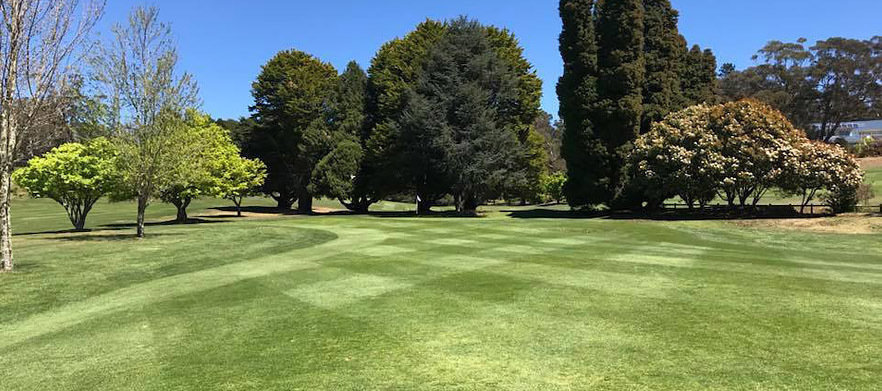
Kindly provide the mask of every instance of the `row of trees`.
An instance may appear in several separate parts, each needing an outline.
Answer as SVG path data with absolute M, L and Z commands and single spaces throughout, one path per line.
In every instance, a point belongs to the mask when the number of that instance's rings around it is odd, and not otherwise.
M 712 52 L 695 47 L 688 51 L 686 41 L 677 31 L 678 15 L 668 0 L 623 0 L 619 1 L 561 0 L 559 11 L 564 24 L 560 38 L 560 49 L 564 62 L 564 71 L 557 88 L 560 101 L 560 115 L 565 124 L 562 151 L 568 170 L 566 198 L 573 207 L 603 204 L 629 206 L 640 203 L 639 197 L 627 190 L 624 163 L 635 139 L 640 135 L 649 131 L 653 122 L 660 120 L 669 113 L 695 104 L 713 100 L 716 77 L 716 62 Z
M 776 188 L 801 197 L 803 208 L 823 191 L 830 196 L 829 203 L 846 209 L 863 181 L 863 174 L 854 158 L 838 146 L 809 140 L 804 132 L 794 127 L 781 113 L 757 101 L 743 100 L 719 105 L 699 105 L 671 114 L 663 120 L 654 124 L 652 130 L 638 138 L 628 160 L 629 173 L 634 183 L 642 189 L 650 208 L 678 195 L 691 208 L 696 205 L 703 207 L 718 196 L 731 206 L 755 206 L 770 189 Z
M 193 199 L 204 197 L 224 198 L 233 201 L 240 215 L 241 199 L 251 194 L 262 184 L 266 170 L 260 161 L 242 158 L 226 130 L 215 124 L 206 116 L 190 110 L 174 133 L 169 153 L 182 157 L 174 166 L 164 167 L 164 171 L 154 182 L 155 189 L 150 195 L 177 207 L 177 222 L 182 223 L 188 221 L 187 208 Z M 130 143 L 124 139 L 99 137 L 83 143 L 66 143 L 41 156 L 32 158 L 25 167 L 14 172 L 13 179 L 33 196 L 55 200 L 66 210 L 71 223 L 76 230 L 84 230 L 88 213 L 99 199 L 108 196 L 113 200 L 129 200 L 139 196 L 139 184 L 131 180 L 135 171 L 126 158 L 131 156 Z
M 759 61 L 757 65 L 738 72 L 730 63 L 723 66 L 720 73 L 720 96 L 725 101 L 753 98 L 764 102 L 783 112 L 794 125 L 806 131 L 812 139 L 829 141 L 840 128 L 842 123 L 855 120 L 882 117 L 882 37 L 878 36 L 868 40 L 835 38 L 819 41 L 809 47 L 805 38 L 791 43 L 771 41 L 754 56 L 754 60 Z
M 549 151 L 556 151 L 553 129 L 545 116 L 547 138 L 540 133 L 542 113 L 539 109 L 541 83 L 514 36 L 505 30 L 463 18 L 444 22 L 427 20 L 406 36 L 383 44 L 367 72 L 352 62 L 340 76 L 331 65 L 297 50 L 282 51 L 265 65 L 253 86 L 253 117 L 236 122 L 223 121 L 236 135 L 246 155 L 266 162 L 269 173 L 262 191 L 277 200 L 279 208 L 290 208 L 296 200 L 300 212 L 310 213 L 313 196 L 337 197 L 348 209 L 365 213 L 370 205 L 388 196 L 406 194 L 418 196 L 422 213 L 444 196 L 452 197 L 459 211 L 472 214 L 480 203 L 500 197 L 534 200 L 543 189 L 542 180 L 550 170 Z

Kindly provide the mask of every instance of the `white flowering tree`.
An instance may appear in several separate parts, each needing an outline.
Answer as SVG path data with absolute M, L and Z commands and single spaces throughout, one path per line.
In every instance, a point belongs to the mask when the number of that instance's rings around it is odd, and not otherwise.
M 698 105 L 671 114 L 653 126 L 651 131 L 637 139 L 629 160 L 632 180 L 642 188 L 647 199 L 656 204 L 677 195 L 692 208 L 696 203 L 702 207 L 717 195 L 726 200 L 730 206 L 756 206 L 769 189 L 780 188 L 789 193 L 801 195 L 803 207 L 813 200 L 819 192 L 844 195 L 855 193 L 864 177 L 853 157 L 837 146 L 810 142 L 804 134 L 792 126 L 783 115 L 766 105 L 755 101 L 745 100 L 716 106 Z
M 696 203 L 702 208 L 715 197 L 727 160 L 721 153 L 719 140 L 715 133 L 708 131 L 713 110 L 711 106 L 698 105 L 670 115 L 662 121 L 654 124 L 652 130 L 635 141 L 635 147 L 630 158 L 630 166 L 638 185 L 644 189 L 650 204 L 656 205 L 673 196 L 678 196 L 692 209 Z
M 770 189 L 778 186 L 786 172 L 792 171 L 794 165 L 798 164 L 800 152 L 798 146 L 807 140 L 804 133 L 795 128 L 781 113 L 767 105 L 751 100 L 744 100 L 716 106 L 712 111 L 709 130 L 721 140 L 720 153 L 725 157 L 724 172 L 719 190 L 720 196 L 732 206 L 737 202 L 741 207 L 748 205 L 755 206 L 766 193 Z
M 854 157 L 839 146 L 815 141 L 806 141 L 798 146 L 800 153 L 798 163 L 788 172 L 784 175 L 781 186 L 787 193 L 801 197 L 801 214 L 809 203 L 811 203 L 820 192 L 826 191 L 830 194 L 837 194 L 845 192 L 856 191 L 863 182 L 863 173 Z

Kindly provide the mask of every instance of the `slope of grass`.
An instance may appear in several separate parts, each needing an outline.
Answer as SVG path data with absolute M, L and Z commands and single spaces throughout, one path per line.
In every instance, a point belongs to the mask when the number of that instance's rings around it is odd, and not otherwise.
M 0 276 L 0 362 L 3 390 L 103 390 L 480 389 L 566 390 L 571 389 L 880 389 L 882 366 L 882 235 L 816 234 L 742 227 L 720 222 L 657 222 L 597 219 L 527 218 L 543 214 L 517 208 L 494 208 L 487 218 L 413 218 L 391 213 L 372 216 L 290 216 L 262 219 L 205 218 L 216 223 L 150 226 L 147 240 L 133 240 L 131 227 L 119 226 L 87 233 L 22 234 L 15 237 L 18 272 Z M 13 205 L 17 233 L 66 230 L 65 217 L 43 200 L 25 200 Z M 90 226 L 130 221 L 130 204 L 102 204 Z M 174 213 L 157 205 L 150 208 L 154 220 Z M 392 203 L 385 208 L 399 212 L 407 206 Z M 194 212 L 212 206 L 207 200 L 194 208 Z

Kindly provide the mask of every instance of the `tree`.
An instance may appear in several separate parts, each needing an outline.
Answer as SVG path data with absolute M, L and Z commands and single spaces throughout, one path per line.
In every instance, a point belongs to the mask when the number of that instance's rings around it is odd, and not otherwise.
M 718 135 L 711 130 L 713 107 L 705 105 L 696 105 L 668 115 L 661 121 L 654 123 L 651 131 L 636 140 L 634 149 L 629 156 L 628 166 L 634 182 L 643 190 L 649 209 L 653 209 L 669 198 L 679 196 L 691 209 L 697 204 L 702 208 L 711 200 L 716 197 L 719 186 L 724 177 L 724 165 L 731 161 L 723 153 Z
M 112 191 L 117 182 L 116 163 L 117 153 L 111 142 L 104 138 L 97 138 L 85 144 L 75 143 L 68 143 L 53 149 L 42 157 L 36 157 L 30 160 L 27 166 L 16 171 L 13 176 L 16 183 L 25 188 L 34 197 L 52 199 L 64 207 L 72 224 L 76 230 L 84 230 L 87 215 L 98 200 Z
M 322 184 L 320 192 L 336 198 L 348 209 L 361 213 L 366 213 L 371 205 L 379 200 L 379 194 L 370 182 L 375 179 L 376 167 L 365 163 L 364 154 L 370 132 L 368 118 L 368 74 L 354 61 L 348 64 L 346 69 L 340 76 L 334 104 L 333 122 L 341 140 L 335 149 L 318 165 L 316 170 Z
M 9 212 L 11 177 L 18 147 L 22 141 L 20 136 L 43 121 L 39 114 L 49 112 L 48 107 L 57 101 L 51 98 L 64 89 L 65 80 L 72 70 L 67 61 L 79 51 L 80 45 L 100 16 L 104 5 L 102 1 L 82 4 L 75 0 L 9 0 L 0 2 L 0 73 L 3 77 L 0 83 L 0 272 L 13 270 L 12 231 Z
M 686 54 L 686 59 L 681 77 L 681 88 L 684 102 L 684 106 L 688 106 L 706 103 L 711 104 L 715 103 L 717 92 L 717 72 L 716 57 L 710 49 L 702 50 L 698 45 L 694 45 Z
M 806 40 L 802 38 L 793 43 L 771 41 L 753 57 L 761 63 L 742 71 L 729 70 L 720 80 L 722 99 L 729 100 L 752 98 L 764 102 L 783 112 L 794 125 L 805 131 L 814 139 L 828 141 L 836 134 L 843 122 L 882 115 L 877 109 L 882 97 L 882 65 L 882 52 L 879 48 L 880 37 L 867 40 L 832 38 L 817 42 L 814 46 L 806 47 Z
M 824 190 L 833 195 L 838 205 L 846 205 L 853 200 L 864 177 L 855 160 L 839 147 L 809 141 L 804 134 L 791 125 L 781 113 L 757 101 L 744 100 L 715 106 L 697 105 L 669 115 L 662 121 L 655 123 L 652 130 L 638 139 L 629 158 L 629 170 L 634 182 L 638 183 L 653 207 L 674 196 L 680 196 L 691 208 L 697 203 L 702 207 L 717 195 L 728 201 L 730 206 L 754 207 L 769 189 L 778 188 L 788 193 L 803 196 L 802 206 L 807 205 L 819 191 Z
M 370 183 L 377 197 L 384 194 L 416 192 L 423 201 L 420 205 L 424 212 L 450 189 L 444 183 L 427 182 L 425 178 L 438 178 L 439 173 L 427 164 L 410 164 L 408 158 L 420 159 L 424 163 L 431 162 L 436 154 L 430 145 L 415 145 L 411 143 L 424 138 L 416 132 L 407 133 L 405 129 L 412 128 L 421 119 L 413 114 L 423 111 L 419 110 L 404 111 L 414 108 L 411 92 L 415 90 L 431 51 L 449 31 L 451 24 L 427 20 L 406 36 L 384 44 L 373 60 L 369 71 L 368 98 L 368 110 L 370 114 L 369 136 L 365 143 L 365 165 L 374 169 Z M 541 96 L 541 82 L 532 66 L 523 56 L 523 49 L 510 31 L 490 26 L 481 26 L 492 52 L 516 75 L 516 93 L 518 105 L 512 107 L 503 120 L 508 122 L 525 152 L 519 158 L 520 164 L 527 168 L 526 175 L 519 177 L 517 185 L 510 188 L 508 194 L 527 198 L 535 190 L 545 169 L 545 154 L 541 137 L 532 126 L 539 111 L 539 100 Z
M 545 177 L 543 181 L 544 191 L 547 196 L 552 200 L 560 204 L 564 198 L 564 189 L 566 181 L 566 176 L 564 172 L 556 172 Z
M 643 0 L 645 13 L 644 28 L 645 43 L 644 47 L 645 59 L 645 81 L 643 85 L 643 116 L 641 122 L 641 134 L 648 132 L 654 122 L 661 121 L 668 113 L 681 109 L 685 104 L 681 89 L 681 75 L 685 66 L 686 54 L 686 41 L 678 32 L 678 12 L 672 8 L 669 0 Z
M 241 207 L 244 198 L 258 193 L 266 177 L 266 166 L 259 160 L 240 157 L 238 148 L 227 148 L 224 153 L 220 155 L 220 159 L 215 161 L 212 165 L 212 183 L 209 193 L 220 198 L 227 199 L 233 202 L 236 208 L 237 216 L 241 217 Z
M 594 0 L 561 0 L 559 10 L 563 23 L 563 29 L 559 39 L 560 49 L 564 64 L 564 72 L 557 85 L 557 91 L 560 102 L 560 116 L 564 124 L 564 131 L 562 137 L 561 155 L 566 161 L 568 178 L 565 189 L 567 201 L 574 207 L 604 202 L 603 194 L 607 186 L 609 171 L 609 163 L 608 154 L 602 142 L 595 132 L 596 124 L 593 119 L 594 110 L 599 98 L 597 87 L 598 71 L 596 37 L 594 26 Z
M 617 197 L 623 186 L 623 162 L 632 142 L 639 136 L 643 111 L 643 98 L 642 93 L 645 80 L 644 11 L 642 0 L 628 0 L 614 1 L 608 0 L 598 3 L 596 27 L 597 31 L 597 54 L 598 70 L 597 89 L 600 99 L 592 116 L 596 134 L 606 148 L 609 169 L 606 189 L 598 195 L 601 201 L 609 203 Z
M 556 121 L 552 124 L 552 117 L 548 112 L 541 111 L 533 126 L 535 130 L 542 138 L 543 147 L 547 158 L 546 163 L 546 170 L 550 173 L 566 172 L 566 163 L 561 156 L 561 150 L 563 126 L 562 121 Z
M 157 8 L 135 7 L 131 13 L 126 25 L 117 24 L 112 29 L 114 39 L 102 46 L 98 56 L 93 59 L 94 76 L 110 109 L 110 122 L 120 154 L 120 173 L 126 189 L 114 198 L 135 198 L 137 202 L 137 238 L 143 238 L 145 234 L 145 212 L 150 202 L 167 181 L 171 180 L 176 169 L 188 159 L 178 147 L 179 138 L 186 129 L 184 122 L 186 110 L 198 104 L 196 83 L 189 73 L 179 74 L 177 68 L 178 57 L 169 26 L 159 21 Z
M 479 204 L 520 182 L 527 169 L 521 160 L 524 150 L 518 139 L 518 120 L 512 117 L 519 102 L 518 90 L 519 77 L 498 54 L 491 45 L 484 26 L 475 21 L 462 18 L 447 23 L 447 33 L 432 49 L 416 87 L 410 94 L 407 113 L 419 119 L 418 123 L 428 130 L 429 142 L 440 155 L 443 164 L 435 169 L 441 171 L 440 177 L 426 178 L 426 182 L 449 182 L 448 190 L 457 201 L 457 210 L 465 214 L 474 214 Z M 405 132 L 423 131 L 411 128 L 404 129 Z
M 804 213 L 805 208 L 810 204 L 821 191 L 827 190 L 834 194 L 847 190 L 857 189 L 863 182 L 863 174 L 857 161 L 840 146 L 814 141 L 800 142 L 799 149 L 799 161 L 782 177 L 782 187 L 787 193 L 801 197 L 801 204 L 800 213 Z
M 225 174 L 221 172 L 222 164 L 239 155 L 239 151 L 230 138 L 228 131 L 212 122 L 208 116 L 191 109 L 187 111 L 182 130 L 174 135 L 174 152 L 187 158 L 178 161 L 176 166 L 171 168 L 167 176 L 158 187 L 159 198 L 164 202 L 174 205 L 177 211 L 176 223 L 184 223 L 188 221 L 187 209 L 192 200 L 207 196 L 222 196 L 219 192 L 219 186 L 224 185 L 218 180 Z
M 287 50 L 279 53 L 264 65 L 259 76 L 252 86 L 255 103 L 251 109 L 257 126 L 249 137 L 249 145 L 245 148 L 248 155 L 260 159 L 267 165 L 268 175 L 264 187 L 264 192 L 277 200 L 280 209 L 289 209 L 294 201 L 298 201 L 298 210 L 302 213 L 311 213 L 313 194 L 309 189 L 313 181 L 312 175 L 317 164 L 333 147 L 333 127 L 330 110 L 337 87 L 337 73 L 333 66 L 306 53 L 294 50 Z

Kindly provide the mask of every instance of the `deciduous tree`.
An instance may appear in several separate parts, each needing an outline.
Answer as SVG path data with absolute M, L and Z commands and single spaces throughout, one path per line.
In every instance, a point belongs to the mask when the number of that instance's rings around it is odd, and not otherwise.
M 53 149 L 43 156 L 31 159 L 26 166 L 16 171 L 13 176 L 16 183 L 25 188 L 34 197 L 51 199 L 62 205 L 67 212 L 70 221 L 76 230 L 84 230 L 87 215 L 98 200 L 112 191 L 118 183 L 117 166 L 117 152 L 111 142 L 104 138 L 97 138 L 85 144 L 75 143 L 68 143 Z
M 0 71 L 2 78 L 0 85 L 0 272 L 13 270 L 12 231 L 9 212 L 11 177 L 18 147 L 22 141 L 20 136 L 43 121 L 39 114 L 52 111 L 47 109 L 64 88 L 65 81 L 72 71 L 69 61 L 79 50 L 85 37 L 101 15 L 104 5 L 102 1 L 84 3 L 74 0 L 10 0 L 0 2 Z

